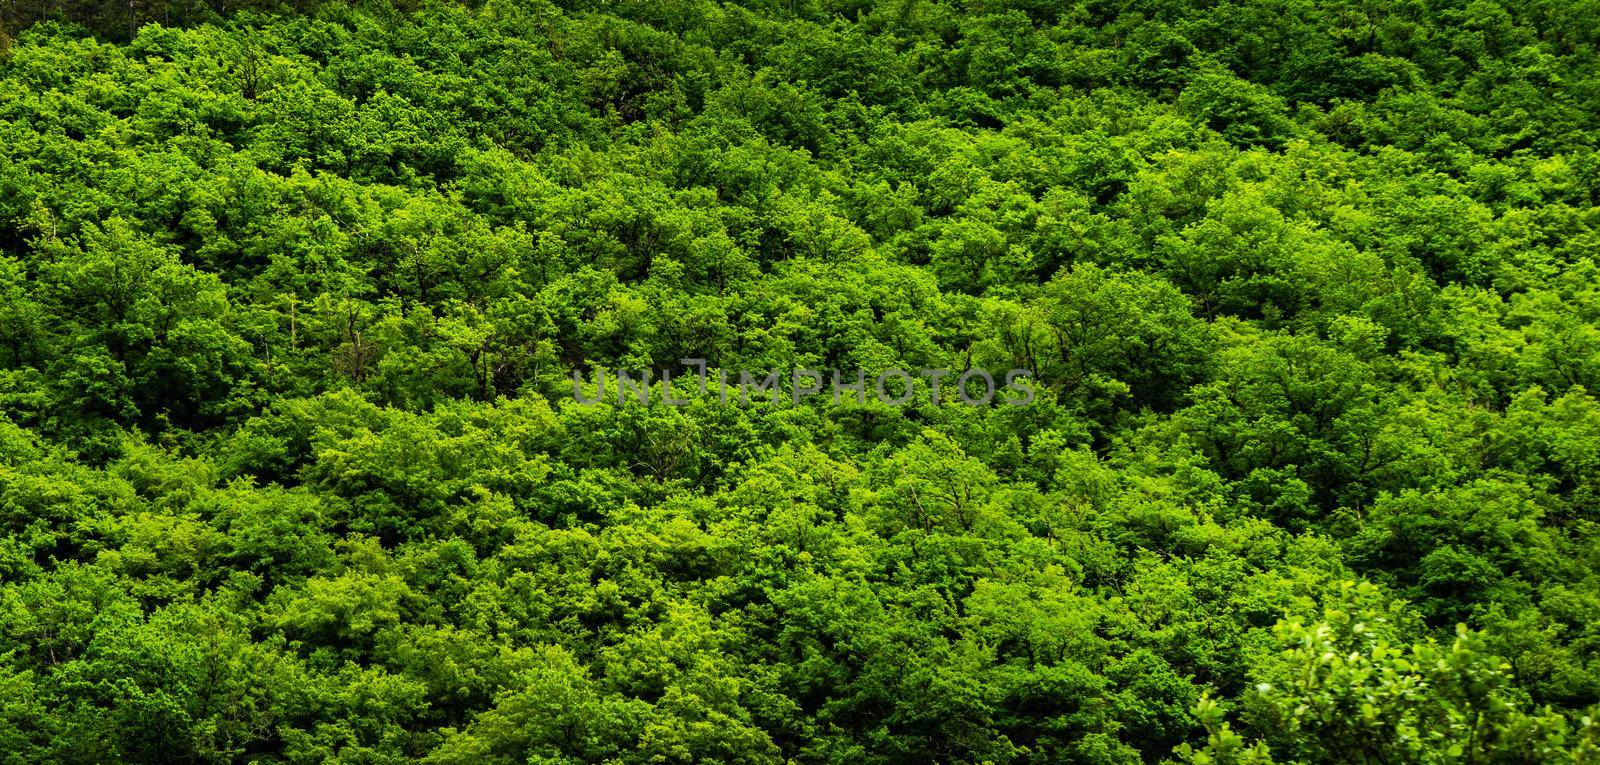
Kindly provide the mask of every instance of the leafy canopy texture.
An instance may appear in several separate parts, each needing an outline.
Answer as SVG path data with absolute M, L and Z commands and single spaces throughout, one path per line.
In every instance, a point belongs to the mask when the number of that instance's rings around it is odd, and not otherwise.
M 544 0 L 420 1 L 12 0 L 0 3 L 0 763 L 298 763 L 478 765 L 593 763 L 1566 764 L 1600 759 L 1600 6 L 1591 0 L 1227 0 Z M 729 401 L 685 382 L 681 359 L 705 359 L 710 373 L 865 372 L 869 394 Z M 1031 369 L 1029 405 L 963 404 L 951 387 L 968 370 Z M 573 388 L 621 371 L 656 371 L 649 405 Z M 871 396 L 872 375 L 910 369 L 911 403 L 894 407 Z M 676 370 L 678 407 L 663 404 L 659 370 Z

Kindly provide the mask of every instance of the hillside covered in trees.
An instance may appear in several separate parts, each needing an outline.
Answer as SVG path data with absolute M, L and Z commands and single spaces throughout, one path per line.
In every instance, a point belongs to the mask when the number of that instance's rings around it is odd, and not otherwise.
M 1581 763 L 1600 757 L 1600 5 L 1593 0 L 747 0 L 497 0 L 409 4 L 15 0 L 0 7 L 0 763 L 1088 763 Z M 671 368 L 687 357 L 724 370 L 1032 369 L 1030 405 L 830 400 L 727 403 L 692 390 L 685 406 L 578 402 L 572 375 Z

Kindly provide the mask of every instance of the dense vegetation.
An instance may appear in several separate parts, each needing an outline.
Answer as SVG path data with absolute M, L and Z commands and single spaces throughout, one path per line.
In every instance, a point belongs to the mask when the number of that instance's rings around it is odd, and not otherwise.
M 1232 0 L 967 0 L 496 0 L 397 7 L 17 0 L 0 15 L 0 762 L 393 763 L 1567 763 L 1600 761 L 1600 199 L 1600 6 L 1591 0 Z M 727 369 L 1034 369 L 1038 399 L 1028 407 L 851 402 L 583 406 L 572 399 L 573 371 L 668 368 L 687 356 Z

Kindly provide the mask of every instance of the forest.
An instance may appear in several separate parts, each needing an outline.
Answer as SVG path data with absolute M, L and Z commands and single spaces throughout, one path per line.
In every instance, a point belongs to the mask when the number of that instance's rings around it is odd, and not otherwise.
M 0 763 L 668 764 L 1499 765 L 1600 763 L 1600 0 L 127 0 L 0 1 Z M 686 386 L 680 403 L 595 398 L 592 381 L 620 370 L 672 370 L 689 358 L 719 370 L 1027 370 L 1028 404 L 935 402 L 921 376 L 911 405 L 825 396 L 728 401 Z

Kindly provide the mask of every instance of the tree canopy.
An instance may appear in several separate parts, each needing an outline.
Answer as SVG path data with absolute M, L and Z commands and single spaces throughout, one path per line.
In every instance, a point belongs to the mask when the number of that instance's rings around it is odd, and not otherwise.
M 1230 1 L 1036 0 L 406 0 L 361 2 L 17 0 L 0 5 L 0 763 L 774 763 L 1393 764 L 1600 763 L 1600 6 L 1592 0 Z M 764 398 L 728 403 L 687 388 L 688 404 L 575 400 L 573 374 L 673 368 L 703 358 L 716 370 L 1030 370 L 1031 404 Z

